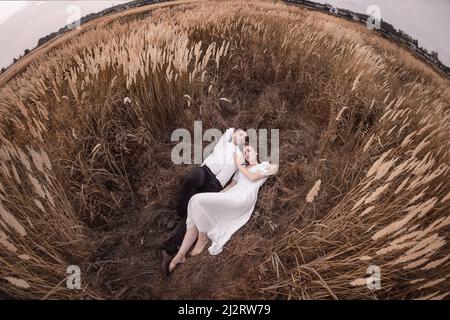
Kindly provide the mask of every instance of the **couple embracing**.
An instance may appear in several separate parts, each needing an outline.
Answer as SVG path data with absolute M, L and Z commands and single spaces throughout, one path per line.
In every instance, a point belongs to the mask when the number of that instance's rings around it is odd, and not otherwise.
M 169 239 L 163 243 L 160 249 L 164 271 L 170 275 L 175 268 L 186 260 L 186 255 L 194 244 L 190 256 L 199 255 L 211 240 L 208 250 L 211 255 L 219 254 L 232 235 L 248 221 L 255 207 L 260 186 L 272 175 L 278 171 L 278 165 L 267 162 L 258 163 L 258 155 L 252 146 L 246 145 L 247 137 L 246 130 L 229 128 L 216 144 L 212 152 L 204 161 L 201 166 L 192 168 L 185 178 L 176 210 L 179 217 L 184 220 L 177 228 L 175 234 Z M 175 255 L 171 260 L 168 255 Z

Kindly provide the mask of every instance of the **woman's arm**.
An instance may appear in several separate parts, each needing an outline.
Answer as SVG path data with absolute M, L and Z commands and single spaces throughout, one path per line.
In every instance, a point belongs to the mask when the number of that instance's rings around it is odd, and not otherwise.
M 258 180 L 266 177 L 266 176 L 262 174 L 258 171 L 259 172 L 252 172 L 245 167 L 245 165 L 239 164 L 237 166 L 241 173 L 242 173 L 249 179 L 253 182 L 258 181 Z
M 274 164 L 270 164 L 268 168 L 265 171 L 264 169 L 263 175 L 265 176 L 269 176 L 276 175 L 278 171 L 279 168 L 278 165 Z
M 257 181 L 260 179 L 276 174 L 278 170 L 278 166 L 276 165 L 270 165 L 266 170 L 262 171 L 252 172 L 248 169 L 247 169 L 245 165 L 242 164 L 242 159 L 234 153 L 234 160 L 235 164 L 239 170 L 241 172 L 249 179 L 253 182 Z

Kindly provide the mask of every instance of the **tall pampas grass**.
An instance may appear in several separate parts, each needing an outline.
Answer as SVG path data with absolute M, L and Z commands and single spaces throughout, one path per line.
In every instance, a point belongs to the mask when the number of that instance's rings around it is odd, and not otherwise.
M 169 296 L 166 280 L 146 265 L 153 263 L 152 251 L 166 230 L 160 226 L 184 171 L 172 165 L 165 151 L 171 149 L 170 132 L 177 127 L 188 127 L 199 118 L 209 127 L 243 126 L 281 128 L 280 167 L 276 178 L 263 187 L 254 218 L 239 238 L 233 239 L 221 265 L 241 268 L 216 277 L 210 270 L 227 271 L 210 265 L 219 260 L 203 260 L 194 266 L 200 276 L 194 280 L 181 271 L 171 284 L 203 281 L 200 293 L 214 291 L 214 297 L 309 299 L 371 298 L 408 299 L 445 299 L 449 293 L 450 172 L 449 167 L 450 92 L 449 82 L 384 39 L 379 39 L 352 22 L 272 1 L 186 1 L 153 11 L 150 5 L 137 14 L 110 20 L 106 26 L 95 24 L 46 52 L 0 88 L 0 292 L 7 297 L 50 299 L 138 297 L 153 298 Z M 69 290 L 65 285 L 69 265 L 79 265 L 84 273 L 83 290 Z M 377 265 L 383 278 L 380 290 L 367 288 L 367 269 Z M 147 211 L 135 221 L 130 212 L 143 207 Z M 196 292 L 188 291 L 179 296 L 196 297 Z M 129 260 L 124 264 L 120 257 L 125 254 Z

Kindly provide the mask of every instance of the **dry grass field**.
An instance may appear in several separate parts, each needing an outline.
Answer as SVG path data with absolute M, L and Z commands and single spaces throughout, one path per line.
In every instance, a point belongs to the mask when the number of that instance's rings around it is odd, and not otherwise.
M 450 210 L 450 82 L 394 44 L 388 42 L 357 24 L 298 7 L 270 1 L 192 1 L 159 7 L 148 6 L 104 21 L 57 40 L 20 67 L 21 72 L 5 78 L 0 88 L 0 297 L 43 299 L 180 299 L 185 298 L 324 299 L 444 299 L 450 294 L 450 247 L 449 240 Z M 203 120 L 203 128 L 280 128 L 280 172 L 262 188 L 255 213 L 247 225 L 232 238 L 221 255 L 191 258 L 170 277 L 162 276 L 155 248 L 172 232 L 165 227 L 173 215 L 180 180 L 190 167 L 171 163 L 171 132 L 177 128 L 193 129 L 194 120 Z M 77 264 L 82 270 L 82 290 L 71 290 L 66 288 L 66 267 Z M 379 266 L 382 288 L 374 290 L 365 285 L 369 266 Z

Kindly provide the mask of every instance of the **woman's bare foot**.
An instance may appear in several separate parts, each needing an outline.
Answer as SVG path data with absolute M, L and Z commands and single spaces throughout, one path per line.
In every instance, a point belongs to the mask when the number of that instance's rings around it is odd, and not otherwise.
M 199 233 L 199 235 L 196 243 L 190 254 L 193 256 L 199 255 L 204 249 L 209 240 L 205 233 Z
M 181 264 L 185 262 L 186 260 L 187 259 L 183 256 L 181 257 L 179 256 L 175 256 L 171 261 L 169 265 L 169 274 L 171 274 L 178 264 Z

